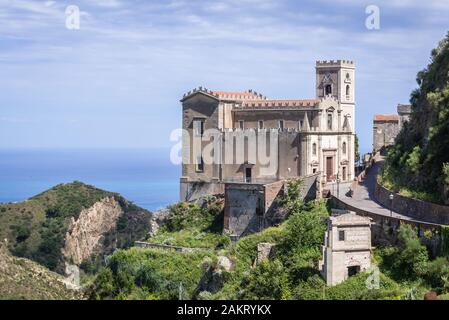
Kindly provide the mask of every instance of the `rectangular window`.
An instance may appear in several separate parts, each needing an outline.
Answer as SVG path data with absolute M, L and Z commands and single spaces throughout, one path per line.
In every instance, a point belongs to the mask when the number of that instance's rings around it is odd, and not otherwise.
M 332 120 L 333 116 L 332 114 L 328 114 L 327 120 L 328 130 L 332 130 Z
M 298 129 L 301 130 L 303 129 L 303 121 L 301 120 L 299 121 L 299 125 Z
M 196 171 L 199 172 L 203 172 L 204 170 L 204 163 L 203 158 L 202 156 L 198 156 L 196 166 Z
M 204 132 L 204 120 L 194 120 L 193 123 L 193 128 L 195 136 L 199 137 L 203 136 Z
M 246 168 L 245 171 L 245 182 L 247 183 L 251 183 L 252 175 L 252 169 L 250 168 Z
M 244 130 L 244 120 L 239 120 L 239 128 L 242 130 Z
M 343 230 L 339 231 L 339 241 L 345 241 L 345 232 L 346 231 Z
M 279 128 L 280 130 L 284 130 L 284 120 L 279 120 Z
M 260 120 L 259 123 L 259 129 L 264 129 L 264 121 Z

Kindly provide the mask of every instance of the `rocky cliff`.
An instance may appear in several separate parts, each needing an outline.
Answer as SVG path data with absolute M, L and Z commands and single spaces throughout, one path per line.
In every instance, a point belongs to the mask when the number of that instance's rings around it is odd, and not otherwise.
M 82 210 L 77 219 L 72 218 L 70 226 L 65 238 L 65 244 L 63 250 L 63 254 L 65 261 L 69 261 L 76 265 L 80 265 L 91 256 L 101 243 L 104 234 L 111 231 L 115 226 L 119 217 L 123 214 L 123 210 L 118 202 L 114 197 L 108 197 L 97 202 L 91 207 Z

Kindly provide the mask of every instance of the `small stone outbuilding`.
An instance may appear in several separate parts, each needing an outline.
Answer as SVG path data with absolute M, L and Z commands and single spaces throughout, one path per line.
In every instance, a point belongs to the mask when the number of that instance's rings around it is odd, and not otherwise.
M 328 227 L 325 238 L 325 244 L 323 247 L 323 261 L 321 261 L 321 272 L 328 286 L 332 286 L 340 283 L 344 281 L 349 277 L 354 275 L 371 267 L 371 225 L 372 223 L 370 218 L 357 215 L 353 212 L 345 211 L 334 211 L 333 216 L 329 218 Z

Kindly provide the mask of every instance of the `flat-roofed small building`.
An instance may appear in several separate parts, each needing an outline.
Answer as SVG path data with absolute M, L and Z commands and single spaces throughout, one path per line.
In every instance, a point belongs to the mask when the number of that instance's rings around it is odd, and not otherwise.
M 367 270 L 371 267 L 371 225 L 372 223 L 370 218 L 357 215 L 353 212 L 341 210 L 337 213 L 336 210 L 332 214 L 336 214 L 328 219 L 328 228 L 325 238 L 325 244 L 323 247 L 323 260 L 321 263 L 321 272 L 328 286 L 332 286 L 340 283 L 344 281 L 349 277 L 355 275 L 359 272 Z

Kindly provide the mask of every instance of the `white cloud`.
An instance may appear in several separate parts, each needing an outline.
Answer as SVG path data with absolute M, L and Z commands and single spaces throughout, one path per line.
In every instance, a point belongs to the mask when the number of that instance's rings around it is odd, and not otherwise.
M 63 112 L 62 105 L 75 115 L 110 113 L 113 118 L 113 110 L 120 110 L 118 117 L 138 113 L 150 118 L 167 119 L 168 126 L 177 126 L 177 100 L 184 91 L 201 84 L 214 89 L 244 90 L 251 87 L 273 97 L 313 97 L 314 61 L 320 59 L 352 59 L 357 61 L 359 83 L 391 95 L 400 94 L 402 84 L 413 85 L 415 74 L 422 66 L 447 24 L 442 13 L 440 23 L 426 24 L 424 28 L 395 21 L 389 26 L 373 33 L 364 27 L 364 6 L 360 12 L 360 24 L 345 13 L 325 13 L 318 9 L 309 11 L 303 8 L 290 10 L 286 1 L 254 0 L 222 0 L 218 2 L 185 0 L 161 1 L 78 1 L 82 13 L 81 30 L 68 31 L 64 24 L 64 9 L 68 2 L 55 1 L 39 2 L 29 0 L 11 1 L 0 0 L 0 36 L 3 40 L 0 55 L 1 78 L 0 85 L 16 103 L 17 108 L 28 104 L 39 109 Z M 360 99 L 368 104 L 360 109 L 369 108 L 371 101 L 383 102 L 384 97 L 372 99 L 369 95 Z M 4 95 L 0 99 L 0 105 L 11 105 Z M 0 121 L 20 121 L 20 116 L 11 117 Z M 360 6 L 360 2 L 350 1 L 352 6 Z M 398 8 L 399 4 L 392 4 L 387 8 Z M 430 22 L 437 12 L 427 16 Z
M 111 8 L 118 8 L 120 7 L 125 4 L 121 2 L 123 1 L 115 0 L 90 0 L 89 3 L 100 7 Z

